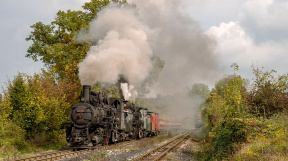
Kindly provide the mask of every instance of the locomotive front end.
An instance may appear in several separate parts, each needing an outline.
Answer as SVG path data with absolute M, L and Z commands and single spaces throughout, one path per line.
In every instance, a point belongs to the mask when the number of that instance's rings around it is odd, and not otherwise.
M 83 91 L 81 96 L 80 103 L 74 105 L 70 111 L 69 117 L 70 115 L 71 126 L 67 129 L 66 133 L 66 137 L 68 144 L 69 147 L 75 147 L 79 146 L 90 147 L 101 142 L 103 137 L 102 136 L 101 132 L 98 131 L 99 135 L 93 133 L 96 133 L 98 132 L 94 130 L 98 127 L 92 127 L 100 123 L 103 117 L 105 117 L 105 112 L 104 112 L 102 107 L 95 105 L 91 104 L 90 99 L 90 92 L 91 86 L 89 86 L 85 85 L 84 87 L 83 85 Z M 90 134 L 92 133 L 94 134 L 92 135 Z

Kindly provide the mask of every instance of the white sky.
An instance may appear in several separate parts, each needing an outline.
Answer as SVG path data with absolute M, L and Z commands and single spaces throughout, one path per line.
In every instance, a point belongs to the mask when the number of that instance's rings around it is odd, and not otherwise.
M 195 0 L 191 0 L 186 9 L 188 14 L 197 21 L 206 33 L 214 37 L 218 43 L 218 52 L 222 65 L 225 67 L 227 75 L 233 73 L 233 69 L 229 67 L 233 63 L 237 63 L 240 67 L 238 74 L 244 77 L 252 78 L 252 71 L 251 67 L 252 63 L 267 70 L 274 69 L 280 74 L 288 73 L 288 20 L 286 16 L 288 15 L 288 1 L 284 0 Z M 13 80 L 13 78 L 18 72 L 22 72 L 32 74 L 40 70 L 43 65 L 41 62 L 35 63 L 32 59 L 24 57 L 31 42 L 24 41 L 31 30 L 30 26 L 40 21 L 46 24 L 50 24 L 54 19 L 58 10 L 80 10 L 82 5 L 89 0 L 0 0 L 1 4 L 0 7 L 0 57 L 0 86 L 6 87 L 5 83 L 8 79 Z

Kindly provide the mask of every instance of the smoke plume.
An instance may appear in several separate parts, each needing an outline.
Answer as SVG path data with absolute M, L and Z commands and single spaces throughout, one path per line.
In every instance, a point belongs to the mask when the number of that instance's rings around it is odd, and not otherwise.
M 195 128 L 201 124 L 201 119 L 200 112 L 201 108 L 203 105 L 204 100 L 201 96 L 196 96 L 192 98 L 187 96 L 188 95 L 181 94 L 177 94 L 179 95 L 168 96 L 164 96 L 157 99 L 154 101 L 158 104 L 160 104 L 165 107 L 165 111 L 159 111 L 159 114 L 160 112 L 163 118 L 163 114 L 164 115 L 172 117 L 172 120 L 176 122 L 181 122 L 182 124 L 182 128 L 189 128 L 187 129 Z
M 79 65 L 79 76 L 82 84 L 94 85 L 97 81 L 105 83 L 116 83 L 121 74 L 127 77 L 131 84 L 139 84 L 147 77 L 152 67 L 151 56 L 153 55 L 151 47 L 148 41 L 148 37 L 149 29 L 141 21 L 134 9 L 126 7 L 121 8 L 114 6 L 108 6 L 107 8 L 100 12 L 97 18 L 91 23 L 91 27 L 88 33 L 80 33 L 77 37 L 78 41 L 99 40 L 97 46 L 92 46 L 87 54 L 87 57 Z
M 138 0 L 127 0 L 131 4 L 136 4 L 136 7 L 110 5 L 100 12 L 97 17 L 91 24 L 89 31 L 85 32 L 80 32 L 77 36 L 77 41 L 98 41 L 97 45 L 91 47 L 86 57 L 83 62 L 79 64 L 79 76 L 82 84 L 87 84 L 92 85 L 98 81 L 108 83 L 116 83 L 119 75 L 124 74 L 128 79 L 130 84 L 134 85 L 136 89 L 139 84 L 151 73 L 152 65 L 151 57 L 155 55 L 159 56 L 165 62 L 165 66 L 158 78 L 158 83 L 155 83 L 151 89 L 154 93 L 161 94 L 171 94 L 182 89 L 186 86 L 195 82 L 208 80 L 213 81 L 220 75 L 222 70 L 219 66 L 215 52 L 216 42 L 207 35 L 205 35 L 197 23 L 189 16 L 185 14 L 183 6 L 188 5 L 188 0 L 161 0 L 157 1 L 149 0 L 142 1 Z
M 189 15 L 185 14 L 185 10 L 184 6 L 188 4 L 189 0 L 164 0 L 154 1 L 150 0 L 146 1 L 133 0 L 138 5 L 140 17 L 141 15 L 150 28 L 157 29 L 157 34 L 154 34 L 150 37 L 152 41 L 151 45 L 154 53 L 164 60 L 165 66 L 162 72 L 160 73 L 158 82 L 151 89 L 158 93 L 166 95 L 171 94 L 183 89 L 185 86 L 190 85 L 196 82 L 203 82 L 212 83 L 222 74 L 222 70 L 217 60 L 217 56 L 215 51 L 217 42 L 208 36 L 209 35 L 204 34 L 201 28 Z
M 125 100 L 132 99 L 133 99 L 138 96 L 138 95 L 137 91 L 134 90 L 134 86 L 132 85 L 128 85 L 128 83 L 121 83 L 121 89 Z

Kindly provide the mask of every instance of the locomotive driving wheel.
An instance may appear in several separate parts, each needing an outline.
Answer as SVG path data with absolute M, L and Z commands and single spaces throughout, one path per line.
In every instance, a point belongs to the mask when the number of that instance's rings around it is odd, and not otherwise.
M 138 135 L 139 138 L 142 138 L 143 137 L 143 133 L 142 130 L 139 130 Z

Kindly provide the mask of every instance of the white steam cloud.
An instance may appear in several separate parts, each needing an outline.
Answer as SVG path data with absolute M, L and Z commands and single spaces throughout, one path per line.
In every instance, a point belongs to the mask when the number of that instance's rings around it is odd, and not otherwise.
M 183 90 L 183 88 L 196 82 L 214 83 L 222 74 L 223 69 L 219 65 L 216 50 L 217 42 L 213 39 L 204 33 L 199 25 L 188 15 L 183 12 L 189 1 L 187 0 L 164 0 L 154 1 L 150 0 L 146 1 L 133 0 L 138 6 L 140 15 L 151 28 L 157 30 L 156 34 L 151 35 L 151 40 L 154 40 L 151 44 L 154 53 L 160 57 L 165 62 L 165 66 L 162 72 L 160 73 L 158 82 L 151 88 L 152 92 L 164 95 L 171 94 Z
M 134 90 L 134 86 L 132 85 L 128 85 L 128 83 L 121 83 L 121 89 L 125 100 L 127 100 L 131 98 L 132 99 L 136 99 L 134 98 L 138 96 L 138 92 Z
M 119 8 L 114 6 L 108 6 L 105 10 L 101 11 L 96 19 L 91 24 L 90 30 L 88 34 L 84 33 L 78 35 L 78 40 L 82 41 L 93 40 L 99 40 L 97 45 L 91 47 L 84 61 L 79 64 L 79 76 L 82 84 L 94 85 L 98 81 L 108 83 L 116 83 L 120 74 L 125 75 L 131 84 L 139 84 L 147 77 L 152 67 L 151 56 L 153 55 L 152 50 L 148 42 L 148 36 L 149 30 L 139 19 L 136 12 L 133 9 L 126 7 Z
M 136 8 L 125 6 L 120 6 L 110 5 L 100 12 L 95 20 L 91 23 L 91 27 L 88 32 L 81 32 L 77 37 L 77 41 L 98 41 L 97 46 L 92 46 L 83 62 L 79 64 L 79 76 L 82 84 L 94 85 L 97 81 L 108 83 L 116 83 L 119 78 L 119 75 L 123 75 L 128 78 L 130 84 L 135 85 L 136 89 L 150 73 L 152 68 L 152 62 L 151 57 L 155 55 L 159 56 L 165 62 L 165 66 L 162 72 L 160 73 L 158 82 L 152 87 L 152 91 L 159 94 L 171 94 L 183 89 L 186 86 L 195 82 L 206 80 L 213 82 L 221 74 L 221 69 L 218 64 L 217 57 L 215 53 L 216 42 L 207 35 L 204 34 L 196 22 L 190 17 L 183 12 L 183 6 L 190 1 L 180 0 L 161 0 L 157 1 L 149 0 L 142 1 L 138 0 L 128 0 L 129 3 L 136 4 Z

